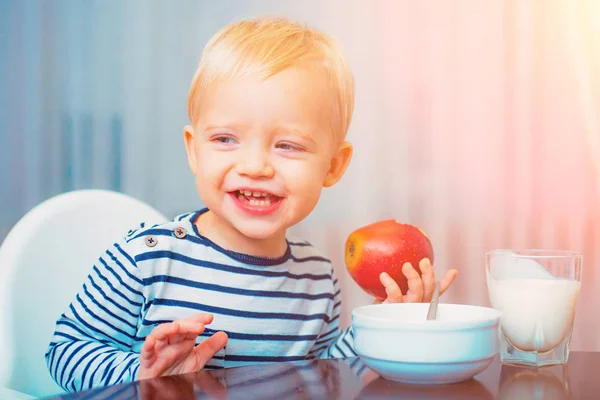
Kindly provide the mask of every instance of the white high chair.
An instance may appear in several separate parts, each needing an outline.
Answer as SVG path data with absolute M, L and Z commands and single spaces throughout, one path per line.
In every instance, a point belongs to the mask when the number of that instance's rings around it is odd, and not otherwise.
M 59 195 L 40 204 L 27 213 L 12 229 L 0 247 L 0 397 L 21 398 L 41 397 L 65 393 L 53 380 L 48 371 L 44 356 L 54 330 L 56 321 L 80 288 L 96 260 L 112 243 L 143 222 L 147 225 L 166 222 L 166 217 L 145 203 L 123 194 L 102 190 L 80 190 Z

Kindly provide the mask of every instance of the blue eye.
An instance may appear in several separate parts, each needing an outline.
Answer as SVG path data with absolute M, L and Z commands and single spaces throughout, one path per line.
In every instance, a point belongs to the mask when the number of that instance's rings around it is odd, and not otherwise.
M 236 139 L 230 136 L 217 136 L 212 139 L 212 140 L 217 142 L 220 143 L 227 144 L 231 144 L 236 143 Z
M 277 146 L 276 147 L 286 151 L 301 151 L 305 150 L 301 147 L 291 143 L 284 142 L 277 144 Z

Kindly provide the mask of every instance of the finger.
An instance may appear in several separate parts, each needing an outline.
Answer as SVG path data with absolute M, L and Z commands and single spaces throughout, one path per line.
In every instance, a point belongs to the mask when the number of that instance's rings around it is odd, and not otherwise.
M 440 295 L 444 293 L 447 290 L 458 274 L 458 271 L 455 269 L 450 269 L 445 275 L 439 282 L 440 282 Z
M 145 339 L 141 349 L 141 354 L 142 356 L 147 355 L 149 355 L 154 352 L 155 339 L 153 337 L 149 336 Z
M 422 301 L 427 302 L 431 301 L 431 300 L 435 286 L 435 277 L 434 270 L 429 259 L 425 258 L 420 261 L 419 266 L 421 272 L 421 276 L 423 288 L 423 297 Z
M 403 302 L 403 296 L 400 288 L 395 280 L 391 278 L 386 272 L 380 274 L 380 281 L 385 288 L 386 293 L 387 297 L 383 303 L 399 303 Z
M 199 365 L 202 369 L 210 359 L 226 345 L 228 338 L 227 334 L 223 332 L 218 332 L 213 335 L 197 346 L 195 347 L 194 351 L 197 355 L 199 359 Z
M 154 348 L 155 352 L 159 352 L 163 349 L 169 345 L 169 338 L 178 333 L 179 325 L 175 322 L 170 323 L 165 323 L 158 326 L 151 332 L 148 338 L 154 338 L 155 342 Z
M 179 326 L 179 329 L 177 334 L 170 337 L 168 342 L 171 344 L 176 344 L 181 342 L 184 340 L 193 340 L 204 331 L 205 327 L 203 323 L 196 320 L 181 320 L 181 322 L 177 322 Z
M 213 321 L 214 317 L 212 314 L 201 314 L 196 314 L 190 317 L 176 321 L 180 324 L 180 332 L 182 335 L 175 338 L 171 343 L 178 343 L 184 340 L 195 340 L 205 329 L 205 325 L 209 324 Z
M 175 321 L 170 323 L 165 323 L 161 324 L 154 328 L 148 337 L 152 337 L 157 340 L 162 340 L 176 333 L 179 328 L 178 324 Z
M 159 353 L 163 350 L 169 346 L 168 337 L 160 339 L 158 339 L 156 341 L 155 348 L 155 352 Z
M 187 333 L 183 339 L 184 340 L 194 340 L 194 342 L 197 338 L 199 336 L 203 333 L 204 329 L 203 329 L 199 332 L 193 332 L 191 331 Z
M 407 279 L 408 283 L 408 291 L 406 296 L 404 300 L 407 302 L 421 302 L 423 298 L 423 284 L 422 280 L 420 276 L 410 263 L 406 262 L 401 270 Z
M 148 335 L 154 337 L 157 341 L 156 345 L 159 350 L 170 343 L 174 344 L 179 342 L 186 337 L 189 330 L 195 330 L 201 333 L 204 329 L 204 324 L 208 324 L 212 322 L 213 318 L 213 314 L 197 314 L 190 317 L 169 323 L 165 323 L 158 326 Z M 182 336 L 174 336 L 181 332 L 182 327 L 186 330 L 185 334 Z M 198 328 L 191 328 L 194 326 Z
M 154 349 L 155 345 L 155 340 L 153 337 L 149 336 L 150 337 L 147 337 L 143 345 L 142 346 L 140 354 L 141 362 L 145 362 L 149 363 L 150 362 L 156 358 L 156 353 Z
M 205 325 L 212 323 L 214 316 L 213 314 L 209 314 L 203 313 L 201 314 L 196 314 L 192 316 L 185 319 L 180 320 L 177 322 L 182 322 L 186 321 L 193 322 L 200 322 Z
M 177 327 L 176 331 L 172 332 L 172 333 L 165 336 L 166 342 L 170 345 L 179 344 L 186 335 L 185 331 L 182 334 L 182 328 L 181 323 L 176 321 L 174 323 Z
M 205 331 L 205 327 L 203 323 L 197 323 L 197 324 L 186 329 L 185 334 L 184 340 L 194 340 Z

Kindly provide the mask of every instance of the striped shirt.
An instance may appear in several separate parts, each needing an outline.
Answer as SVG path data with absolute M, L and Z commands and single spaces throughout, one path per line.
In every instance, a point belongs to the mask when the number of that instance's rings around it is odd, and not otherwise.
M 51 375 L 66 391 L 77 391 L 135 380 L 140 366 L 139 355 L 144 340 L 157 325 L 203 313 L 212 313 L 215 319 L 195 342 L 199 343 L 218 331 L 225 331 L 229 338 L 226 347 L 208 362 L 207 369 L 224 368 L 258 363 L 354 356 L 351 328 L 341 331 L 338 326 L 341 303 L 340 289 L 329 260 L 320 255 L 309 243 L 288 237 L 288 249 L 280 259 L 256 257 L 223 249 L 199 233 L 194 223 L 204 210 L 179 216 L 168 223 L 130 230 L 123 239 L 115 243 L 100 257 L 72 302 L 58 320 L 55 331 L 45 357 Z

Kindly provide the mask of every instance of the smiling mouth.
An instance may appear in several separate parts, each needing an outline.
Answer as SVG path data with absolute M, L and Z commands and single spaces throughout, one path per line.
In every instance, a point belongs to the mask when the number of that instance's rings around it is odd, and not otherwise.
M 267 192 L 263 192 L 247 190 L 237 190 L 232 192 L 238 200 L 251 206 L 262 207 L 269 206 L 281 200 L 282 198 Z

